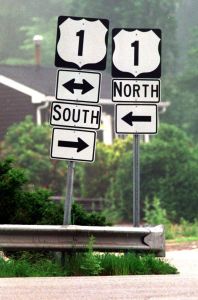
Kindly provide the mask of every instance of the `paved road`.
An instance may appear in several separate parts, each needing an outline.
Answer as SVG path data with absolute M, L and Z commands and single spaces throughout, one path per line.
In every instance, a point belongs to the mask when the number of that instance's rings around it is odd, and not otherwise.
M 117 276 L 95 277 L 76 277 L 54 278 L 10 278 L 0 279 L 0 300 L 85 300 L 119 300 L 125 300 L 129 299 L 136 300 L 153 300 L 157 299 L 168 300 L 198 300 L 198 249 L 193 250 L 172 251 L 167 252 L 167 260 L 179 268 L 180 275 L 168 275 L 164 276 L 160 275 L 146 276 Z
M 136 299 L 142 300 L 147 299 L 188 300 L 198 300 L 198 276 L 190 276 L 192 277 L 176 275 L 159 276 L 153 275 L 155 276 L 124 276 L 92 277 L 40 278 L 0 279 L 0 299 L 3 300 L 86 300 L 96 300 L 111 299 L 115 300 Z
M 179 271 L 181 275 L 189 275 L 187 276 L 196 275 L 197 275 L 198 278 L 198 249 L 193 249 L 195 250 L 187 250 L 173 251 L 169 251 L 166 253 L 166 257 L 168 261 L 176 267 Z M 197 294 L 197 298 L 198 300 L 198 296 Z M 198 281 L 197 284 L 198 286 Z

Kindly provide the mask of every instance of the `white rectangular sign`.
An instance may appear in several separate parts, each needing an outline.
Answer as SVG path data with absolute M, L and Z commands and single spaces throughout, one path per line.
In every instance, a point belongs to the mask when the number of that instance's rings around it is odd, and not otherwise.
M 56 99 L 61 100 L 85 102 L 93 102 L 97 103 L 99 101 L 100 89 L 101 75 L 100 73 L 88 72 L 71 71 L 65 70 L 59 70 L 57 74 L 56 93 Z
M 139 102 L 156 103 L 160 101 L 160 80 L 140 79 L 137 80 L 133 79 L 113 79 L 112 82 L 112 100 L 115 102 Z
M 150 104 L 144 105 L 139 104 L 141 105 L 130 104 L 132 105 L 124 104 L 119 104 L 117 105 L 116 106 L 116 118 L 115 122 L 116 126 L 116 133 L 125 134 L 156 134 L 157 132 L 157 105 L 148 105 Z
M 63 102 L 53 102 L 51 108 L 51 113 L 50 124 L 54 126 L 69 127 L 74 127 L 92 129 L 99 129 L 100 127 L 101 111 L 101 106 L 76 104 Z
M 53 131 L 52 135 L 51 150 L 51 158 L 58 159 L 74 160 L 81 161 L 86 161 L 93 162 L 94 160 L 95 154 L 95 150 L 96 132 L 92 131 L 84 131 L 68 129 L 58 128 L 54 128 Z

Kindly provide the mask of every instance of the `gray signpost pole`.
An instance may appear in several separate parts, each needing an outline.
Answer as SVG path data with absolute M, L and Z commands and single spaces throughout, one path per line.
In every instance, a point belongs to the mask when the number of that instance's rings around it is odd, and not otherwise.
M 135 134 L 133 136 L 133 223 L 134 227 L 138 227 L 140 224 L 140 171 L 139 152 L 139 144 L 140 136 L 141 135 Z
M 67 181 L 66 192 L 66 196 L 64 206 L 64 214 L 63 225 L 69 225 L 71 222 L 71 214 L 72 202 L 73 188 L 74 174 L 75 162 L 73 161 L 69 161 L 68 164 Z
M 68 164 L 67 180 L 66 189 L 66 195 L 64 205 L 64 212 L 63 225 L 70 225 L 71 223 L 71 218 L 72 200 L 73 190 L 74 174 L 75 162 L 73 161 L 69 161 Z M 64 251 L 62 251 L 61 256 L 61 263 L 64 268 L 66 257 L 66 252 Z

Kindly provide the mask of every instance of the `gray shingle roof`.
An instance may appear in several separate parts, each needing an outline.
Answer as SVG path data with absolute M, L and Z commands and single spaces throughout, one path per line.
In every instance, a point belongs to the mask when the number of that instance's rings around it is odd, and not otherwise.
M 29 87 L 38 91 L 39 92 L 43 93 L 47 96 L 55 96 L 56 75 L 57 69 L 54 67 L 47 67 L 43 66 L 37 67 L 33 65 L 23 66 L 18 66 L 0 65 L 0 75 L 2 75 Z M 102 73 L 101 96 L 102 99 L 111 99 L 111 76 L 105 73 Z

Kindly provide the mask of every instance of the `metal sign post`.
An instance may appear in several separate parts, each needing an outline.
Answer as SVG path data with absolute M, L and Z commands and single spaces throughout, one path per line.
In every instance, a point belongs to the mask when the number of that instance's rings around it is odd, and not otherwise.
M 138 227 L 140 224 L 140 165 L 139 156 L 140 148 L 139 150 L 140 135 L 136 134 L 134 135 L 133 136 L 133 223 L 134 227 Z
M 69 161 L 68 164 L 67 180 L 66 191 L 66 196 L 64 204 L 64 214 L 63 225 L 70 225 L 71 223 L 71 216 L 72 202 L 73 190 L 74 174 L 75 162 L 73 161 Z

